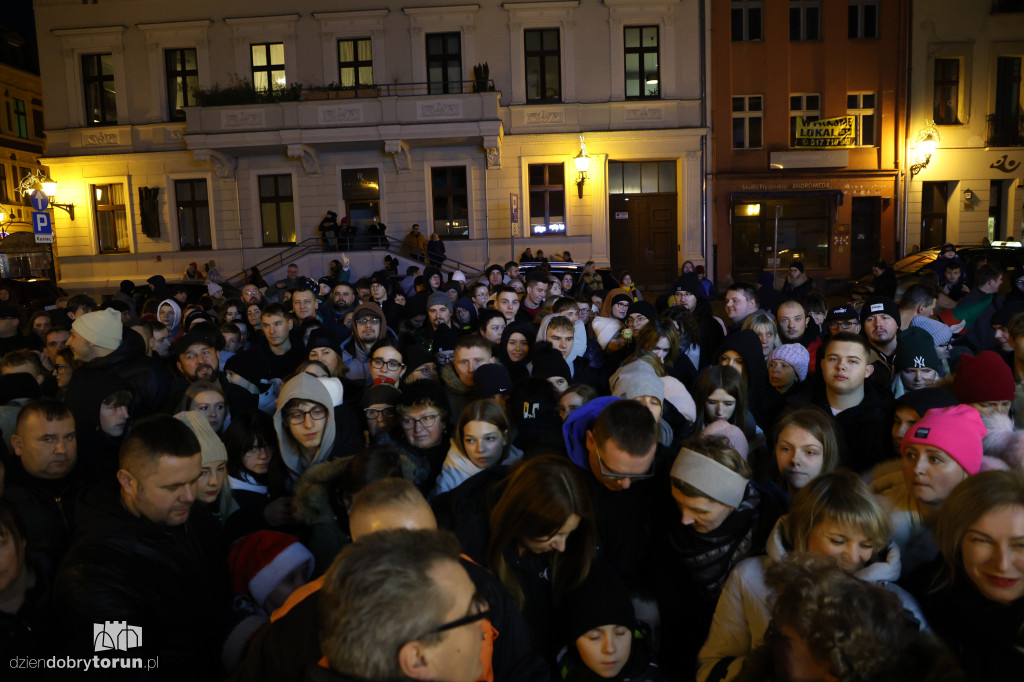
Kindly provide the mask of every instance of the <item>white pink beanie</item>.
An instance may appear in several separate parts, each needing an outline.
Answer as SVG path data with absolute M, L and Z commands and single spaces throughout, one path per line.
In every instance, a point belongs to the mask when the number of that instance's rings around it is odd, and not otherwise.
M 784 344 L 774 349 L 769 356 L 768 361 L 777 360 L 784 362 L 792 366 L 796 372 L 799 380 L 802 382 L 806 380 L 810 360 L 808 351 L 802 344 Z

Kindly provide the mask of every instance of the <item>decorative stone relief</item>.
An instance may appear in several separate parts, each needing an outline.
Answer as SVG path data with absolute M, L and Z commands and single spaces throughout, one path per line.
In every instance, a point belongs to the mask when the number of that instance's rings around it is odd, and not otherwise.
M 221 128 L 257 128 L 266 126 L 266 117 L 264 109 L 250 109 L 252 110 L 221 111 Z
M 235 172 L 237 165 L 237 158 L 217 151 L 206 149 L 193 150 L 194 160 L 198 163 L 202 163 L 206 162 L 210 163 L 215 173 L 219 178 L 231 180 L 235 179 Z
M 656 107 L 636 107 L 625 109 L 625 121 L 641 121 L 664 120 L 664 112 L 662 108 Z
M 485 151 L 486 167 L 489 170 L 501 169 L 501 152 L 502 138 L 497 136 L 483 138 L 483 146 Z
M 119 137 L 117 132 L 93 132 L 82 134 L 82 145 L 87 147 L 94 146 L 107 146 L 119 144 Z
M 345 106 L 323 106 L 317 107 L 317 121 L 319 125 L 340 125 L 361 123 L 363 120 L 363 108 L 358 105 L 349 105 Z
M 387 140 L 385 143 L 385 153 L 393 155 L 396 172 L 401 173 L 407 173 L 411 172 L 411 157 L 409 148 L 407 144 L 400 140 Z
M 542 110 L 527 113 L 526 120 L 526 124 L 560 124 L 564 123 L 564 111 L 560 110 Z
M 311 147 L 307 145 L 297 144 L 291 144 L 287 146 L 287 156 L 299 159 L 304 171 L 307 176 L 320 176 L 320 164 L 317 152 Z
M 463 114 L 462 100 L 439 100 L 431 102 L 419 102 L 417 105 L 417 117 L 419 120 L 430 119 L 448 119 L 461 118 Z

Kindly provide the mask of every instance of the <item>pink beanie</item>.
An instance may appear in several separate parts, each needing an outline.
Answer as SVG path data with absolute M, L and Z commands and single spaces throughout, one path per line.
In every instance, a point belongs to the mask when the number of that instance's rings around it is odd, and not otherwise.
M 904 453 L 909 444 L 919 444 L 934 447 L 943 451 L 959 463 L 961 467 L 971 475 L 978 473 L 981 467 L 983 452 L 983 440 L 987 431 L 977 410 L 967 405 L 959 405 L 951 407 L 930 409 L 905 435 L 902 442 L 902 448 Z
M 779 360 L 792 366 L 796 373 L 800 382 L 805 381 L 807 376 L 809 363 L 810 359 L 808 350 L 802 344 L 783 344 L 773 350 L 769 356 L 768 361 L 775 360 Z
M 712 435 L 723 436 L 728 440 L 730 444 L 746 462 L 749 452 L 749 444 L 742 430 L 738 427 L 724 420 L 715 420 L 706 426 L 701 433 L 703 435 Z

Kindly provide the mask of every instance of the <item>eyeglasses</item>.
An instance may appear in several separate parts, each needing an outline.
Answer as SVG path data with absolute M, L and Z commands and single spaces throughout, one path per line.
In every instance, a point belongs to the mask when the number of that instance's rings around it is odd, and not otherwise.
M 414 429 L 416 425 L 418 425 L 424 428 L 430 428 L 433 426 L 440 415 L 437 413 L 432 414 L 428 414 L 416 419 L 409 417 L 405 417 L 401 420 L 401 424 L 404 429 Z
M 432 635 L 437 634 L 473 623 L 490 618 L 491 612 L 488 602 L 479 596 L 475 594 L 471 608 L 473 612 L 461 618 L 445 623 L 417 638 L 420 639 Z
M 388 417 L 393 416 L 395 412 L 395 408 L 390 407 L 386 408 L 365 408 L 364 413 L 368 419 L 374 420 L 381 416 Z
M 626 474 L 613 471 L 609 469 L 605 466 L 601 457 L 600 449 L 595 446 L 595 450 L 597 457 L 600 471 L 603 477 L 610 480 L 634 479 L 635 480 L 649 479 L 654 477 L 654 464 L 653 462 L 648 472 L 641 474 Z
M 833 321 L 829 323 L 829 327 L 833 329 L 837 328 L 841 329 L 845 331 L 853 329 L 859 324 L 855 321 Z
M 639 314 L 632 314 L 627 319 L 627 324 L 634 326 L 643 326 L 649 321 L 647 317 L 643 315 Z
M 300 424 L 304 422 L 307 415 L 311 417 L 314 421 L 319 421 L 325 419 L 328 414 L 328 408 L 318 405 L 307 411 L 293 410 L 285 412 L 283 416 L 287 419 L 290 424 Z
M 396 360 L 385 360 L 381 358 L 373 358 L 369 361 L 371 366 L 376 369 L 380 369 L 385 366 L 391 371 L 396 371 L 406 365 Z
M 268 459 L 270 455 L 269 447 L 265 446 L 257 446 L 247 451 L 243 454 L 243 458 Z
M 616 307 L 619 306 L 624 306 L 628 308 L 629 304 L 629 302 L 625 301 L 621 301 L 612 305 Z
M 71 370 L 71 366 L 66 364 L 56 364 L 55 367 L 54 372 L 58 373 L 65 372 Z
M 356 324 L 363 325 L 379 325 L 381 322 L 379 318 L 367 316 L 368 317 L 362 317 L 356 320 L 355 319 Z

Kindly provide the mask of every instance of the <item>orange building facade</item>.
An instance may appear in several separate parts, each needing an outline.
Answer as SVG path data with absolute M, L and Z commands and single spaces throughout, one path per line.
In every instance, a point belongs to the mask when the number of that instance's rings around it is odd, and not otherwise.
M 894 260 L 902 251 L 897 228 L 902 211 L 901 172 L 906 130 L 907 1 L 903 0 L 734 0 L 711 3 L 711 105 L 712 141 L 710 193 L 716 277 L 719 282 L 756 279 L 762 270 L 775 271 L 781 279 L 794 259 L 804 262 L 807 274 L 819 282 L 862 276 L 877 259 Z

